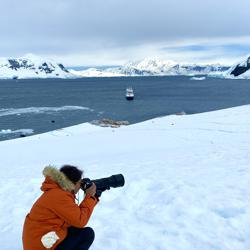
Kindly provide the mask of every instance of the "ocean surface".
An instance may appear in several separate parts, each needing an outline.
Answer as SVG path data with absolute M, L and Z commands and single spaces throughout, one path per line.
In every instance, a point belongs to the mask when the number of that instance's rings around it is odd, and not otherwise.
M 230 80 L 211 78 L 207 78 L 204 80 L 194 80 L 190 77 L 178 76 L 166 77 L 132 77 L 110 78 L 88 78 L 68 80 L 61 79 L 31 80 L 0 80 L 0 140 L 12 139 L 45 132 L 82 123 L 106 118 L 116 120 L 128 121 L 131 124 L 136 123 L 157 117 L 183 112 L 190 114 L 198 113 L 243 105 L 250 104 L 250 80 Z M 132 102 L 125 99 L 125 89 L 130 86 L 134 88 L 135 98 Z

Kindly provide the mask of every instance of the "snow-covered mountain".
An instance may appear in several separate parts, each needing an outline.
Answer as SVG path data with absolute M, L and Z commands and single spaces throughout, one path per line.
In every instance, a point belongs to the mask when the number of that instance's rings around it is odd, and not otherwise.
M 202 75 L 207 74 L 211 72 L 218 72 L 225 71 L 230 67 L 220 65 L 218 64 L 207 65 L 195 64 L 191 64 L 177 63 L 173 61 L 168 61 L 148 59 L 145 59 L 142 61 L 127 64 L 122 69 L 121 67 L 121 72 L 123 72 L 126 74 L 133 74 L 135 73 L 141 75 Z
M 197 64 L 191 64 L 177 63 L 173 61 L 165 61 L 163 60 L 147 58 L 141 61 L 132 62 L 128 63 L 123 66 L 104 69 L 100 69 L 92 68 L 85 70 L 77 72 L 78 75 L 88 77 L 92 76 L 96 77 L 115 76 L 153 76 L 157 75 L 161 76 L 166 75 L 206 75 L 210 73 L 220 72 L 224 72 L 228 70 L 230 66 L 226 66 L 218 64 L 205 65 Z M 76 72 L 70 71 L 74 74 Z
M 250 55 L 248 55 L 242 62 L 238 63 L 233 66 L 226 72 L 222 75 L 226 78 L 239 79 L 250 79 Z
M 29 54 L 21 58 L 0 58 L 0 79 L 11 79 L 42 78 L 75 78 L 76 76 L 71 73 L 61 64 L 51 60 L 47 60 L 31 54 Z

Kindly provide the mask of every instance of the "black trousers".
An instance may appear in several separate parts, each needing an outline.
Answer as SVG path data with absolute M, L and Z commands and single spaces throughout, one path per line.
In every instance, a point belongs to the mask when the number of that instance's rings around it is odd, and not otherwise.
M 81 228 L 70 227 L 69 229 L 68 227 L 68 233 L 66 237 L 55 249 L 56 250 L 88 250 L 92 243 L 93 243 L 95 235 L 93 229 L 89 227 Z

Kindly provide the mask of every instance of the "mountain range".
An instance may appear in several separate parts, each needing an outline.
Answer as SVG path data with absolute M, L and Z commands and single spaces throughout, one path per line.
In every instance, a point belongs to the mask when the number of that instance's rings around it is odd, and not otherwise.
M 147 58 L 140 61 L 130 62 L 122 66 L 116 66 L 104 68 L 105 67 L 95 68 L 88 68 L 84 70 L 67 69 L 63 64 L 55 62 L 56 61 L 46 59 L 30 54 L 29 54 L 21 58 L 0 58 L 0 79 L 16 79 L 39 78 L 69 78 L 92 77 L 104 77 L 147 76 L 168 76 L 185 75 L 189 76 L 202 75 L 206 75 L 212 77 L 217 77 L 235 79 L 250 79 L 250 56 L 248 56 L 242 61 L 232 66 L 217 64 L 199 64 L 177 63 L 173 61 L 169 61 Z
M 226 72 L 230 67 L 225 65 L 215 64 L 191 64 L 177 63 L 173 61 L 165 61 L 163 60 L 147 58 L 141 61 L 132 62 L 128 63 L 123 66 L 109 68 L 105 69 L 91 68 L 82 71 L 78 71 L 70 70 L 70 72 L 79 76 L 91 77 L 120 76 L 164 76 L 187 75 L 206 75 L 210 73 L 219 73 Z

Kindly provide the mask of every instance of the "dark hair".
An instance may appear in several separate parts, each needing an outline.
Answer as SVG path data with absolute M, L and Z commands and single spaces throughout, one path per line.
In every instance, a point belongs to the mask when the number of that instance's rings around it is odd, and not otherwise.
M 61 167 L 60 170 L 63 174 L 65 174 L 68 179 L 75 184 L 81 179 L 83 171 L 82 171 L 75 166 L 67 165 L 65 165 Z

